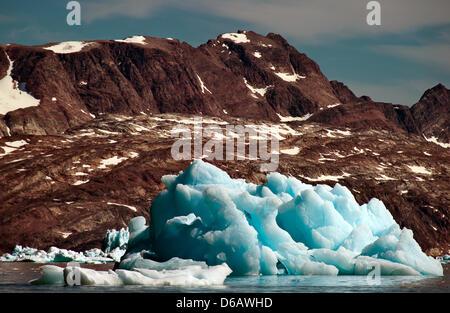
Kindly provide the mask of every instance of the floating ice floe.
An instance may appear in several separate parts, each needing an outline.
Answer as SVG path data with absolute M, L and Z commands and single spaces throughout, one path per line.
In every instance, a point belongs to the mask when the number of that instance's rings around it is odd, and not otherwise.
M 208 266 L 203 262 L 195 262 L 174 258 L 161 270 L 157 264 L 158 269 L 148 268 L 138 268 L 131 270 L 118 269 L 114 271 L 97 271 L 85 268 L 77 268 L 79 275 L 79 284 L 82 285 L 110 286 L 131 285 L 171 286 L 198 286 L 221 285 L 231 272 L 230 268 L 225 264 L 214 266 Z M 62 285 L 66 284 L 64 272 L 64 268 L 52 265 L 46 265 L 41 267 L 42 275 L 37 279 L 31 281 L 30 284 L 41 284 Z M 171 263 L 175 263 L 172 269 L 167 269 Z
M 28 247 L 23 247 L 20 245 L 16 245 L 16 246 L 11 254 L 7 253 L 0 257 L 0 262 L 32 262 L 41 263 L 64 262 L 68 262 L 75 261 L 73 262 L 100 264 L 114 261 L 109 256 L 100 249 L 96 248 L 82 252 L 77 252 L 65 249 L 60 249 L 56 247 L 51 247 L 46 251 Z
M 23 247 L 20 245 L 16 245 L 13 251 L 0 256 L 0 262 L 29 262 L 44 263 L 67 262 L 73 262 L 99 264 L 116 261 L 118 263 L 126 251 L 129 235 L 128 228 L 123 228 L 118 231 L 114 229 L 108 230 L 103 241 L 103 250 L 96 248 L 82 252 L 78 252 L 70 250 L 53 247 L 50 248 L 46 251 L 28 247 Z M 70 233 L 60 232 L 65 239 L 72 234 Z
M 437 258 L 441 263 L 446 264 L 450 263 L 450 255 L 448 254 L 445 255 Z

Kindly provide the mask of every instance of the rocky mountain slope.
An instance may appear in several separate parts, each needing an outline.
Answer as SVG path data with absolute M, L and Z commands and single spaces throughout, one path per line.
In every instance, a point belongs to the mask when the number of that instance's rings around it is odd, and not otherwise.
M 232 34 L 225 34 L 197 48 L 177 40 L 138 36 L 123 40 L 95 41 L 53 44 L 31 47 L 16 45 L 0 45 L 0 76 L 13 64 L 11 76 L 24 92 L 38 100 L 39 105 L 0 113 L 4 114 L 0 128 L 3 134 L 58 134 L 69 128 L 84 123 L 100 113 L 118 113 L 127 114 L 176 112 L 181 113 L 201 113 L 214 116 L 226 115 L 277 120 L 277 114 L 300 116 L 338 101 L 328 80 L 321 72 L 317 64 L 288 44 L 281 36 L 274 34 L 262 36 L 251 31 Z
M 170 136 L 171 129 L 182 125 L 192 128 L 194 115 L 153 115 L 129 116 L 105 114 L 61 135 L 22 135 L 0 139 L 0 146 L 9 152 L 0 157 L 0 200 L 2 204 L 0 216 L 1 251 L 9 251 L 17 243 L 44 248 L 54 245 L 77 250 L 99 247 L 107 229 L 125 227 L 131 217 L 139 215 L 148 216 L 148 209 L 154 196 L 163 189 L 161 175 L 174 174 L 186 168 L 190 161 L 177 161 L 172 158 L 170 150 L 175 139 Z M 441 146 L 424 140 L 419 136 L 386 130 L 339 128 L 311 122 L 288 122 L 272 124 L 266 121 L 264 125 L 278 125 L 280 130 L 280 164 L 277 171 L 312 184 L 325 183 L 333 186 L 338 182 L 351 190 L 359 203 L 365 203 L 373 197 L 381 199 L 400 225 L 413 229 L 417 241 L 430 253 L 440 254 L 449 250 L 450 169 L 449 164 L 450 152 Z M 265 175 L 259 171 L 259 161 L 211 161 L 234 177 L 258 183 L 265 182 Z M 243 122 L 247 125 L 260 125 L 262 121 L 237 118 L 214 119 L 204 117 L 203 126 L 215 124 L 223 128 L 226 124 L 235 125 Z
M 419 129 L 427 139 L 432 138 L 445 143 L 450 143 L 450 135 L 449 131 L 450 127 L 450 106 L 448 105 L 450 102 L 450 90 L 440 83 L 434 87 L 426 91 L 417 103 L 412 106 L 411 110 L 413 117 L 416 122 Z
M 194 116 L 203 116 L 203 125 L 276 125 L 280 127 L 280 163 L 277 171 L 312 184 L 323 183 L 333 185 L 338 182 L 351 190 L 360 204 L 374 197 L 381 199 L 399 224 L 413 230 L 416 240 L 431 255 L 450 253 L 449 211 L 450 207 L 449 93 L 443 84 L 433 87 L 412 107 L 376 102 L 366 96 L 358 97 L 341 82 L 328 80 L 315 62 L 293 48 L 278 34 L 262 36 L 251 31 L 221 35 L 196 48 L 177 40 L 138 36 L 125 39 L 59 43 L 40 46 L 0 45 L 0 222 L 0 252 L 9 252 L 17 243 L 45 249 L 53 245 L 78 251 L 100 246 L 107 229 L 124 227 L 132 216 L 146 215 L 154 195 L 162 190 L 161 175 L 175 174 L 187 167 L 190 161 L 175 161 L 170 154 L 175 139 L 169 134 L 173 128 L 182 125 L 192 128 Z M 259 161 L 211 161 L 232 175 L 260 184 L 266 176 L 259 171 Z

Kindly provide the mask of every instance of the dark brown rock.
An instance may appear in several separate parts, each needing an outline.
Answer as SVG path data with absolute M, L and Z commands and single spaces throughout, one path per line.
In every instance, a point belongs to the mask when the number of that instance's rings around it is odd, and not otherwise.
M 436 137 L 438 141 L 445 143 L 450 143 L 450 90 L 440 83 L 425 92 L 421 98 L 411 109 L 413 116 L 417 123 L 420 130 L 427 138 Z

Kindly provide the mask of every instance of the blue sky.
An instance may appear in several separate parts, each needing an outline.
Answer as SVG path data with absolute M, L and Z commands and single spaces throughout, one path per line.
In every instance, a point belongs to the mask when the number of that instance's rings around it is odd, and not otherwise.
M 239 29 L 252 30 L 265 35 L 270 32 L 279 33 L 301 52 L 305 53 L 319 64 L 320 68 L 330 80 L 336 79 L 345 83 L 358 95 L 368 95 L 378 101 L 385 101 L 408 105 L 414 104 L 426 90 L 440 82 L 450 88 L 450 0 L 381 0 L 381 26 L 369 26 L 366 22 L 368 0 L 186 0 L 182 1 L 168 0 L 102 0 L 98 1 L 80 0 L 81 10 L 81 26 L 68 26 L 65 19 L 69 12 L 66 8 L 67 0 L 25 0 L 5 2 L 0 5 L 0 43 L 16 43 L 31 45 L 71 40 L 119 39 L 134 35 L 144 35 L 175 38 L 197 46 L 222 33 L 233 32 Z

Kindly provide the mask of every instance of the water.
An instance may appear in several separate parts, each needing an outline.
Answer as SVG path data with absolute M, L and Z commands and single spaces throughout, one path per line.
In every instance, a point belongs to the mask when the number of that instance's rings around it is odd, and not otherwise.
M 138 286 L 81 286 L 73 287 L 51 286 L 38 286 L 27 283 L 31 280 L 39 277 L 41 264 L 33 263 L 0 263 L 0 293 L 20 292 L 63 293 L 81 292 L 92 293 L 134 292 L 159 293 L 163 292 L 204 293 L 262 293 L 266 292 L 275 293 L 350 293 L 354 292 L 363 293 L 398 293 L 412 293 L 416 292 L 427 293 L 450 293 L 450 266 L 445 264 L 444 269 L 445 276 L 441 277 L 419 276 L 386 276 L 380 277 L 379 285 L 369 285 L 366 276 L 338 276 L 334 277 L 324 276 L 254 276 L 228 277 L 223 286 L 204 287 Z M 93 265 L 88 263 L 80 266 L 100 270 L 107 270 L 112 268 L 112 264 Z M 65 263 L 56 263 L 54 264 L 65 268 Z

